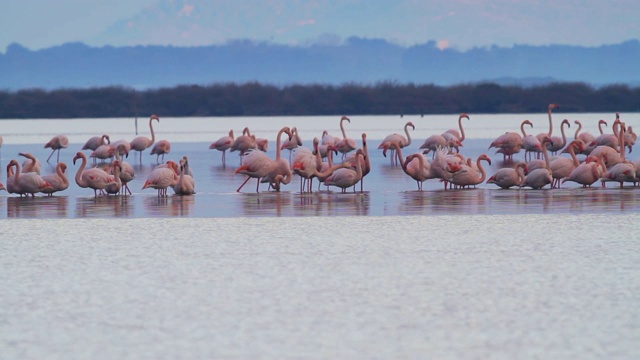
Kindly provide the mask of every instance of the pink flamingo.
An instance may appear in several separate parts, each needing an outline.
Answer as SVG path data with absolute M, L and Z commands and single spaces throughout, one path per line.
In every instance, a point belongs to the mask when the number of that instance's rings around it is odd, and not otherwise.
M 53 149 L 47 160 L 48 163 L 50 159 L 53 154 L 57 151 L 57 161 L 56 161 L 58 164 L 59 160 L 60 150 L 68 147 L 69 143 L 68 137 L 65 135 L 59 135 L 55 136 L 44 145 L 44 148 L 49 148 Z
M 105 186 L 104 190 L 107 195 L 113 194 L 116 195 L 121 192 L 122 188 L 121 172 L 122 170 L 122 162 L 116 158 L 111 164 L 111 173 L 113 176 L 114 182 L 111 182 Z
M 523 146 L 525 150 L 525 160 L 527 160 L 527 155 L 529 155 L 529 160 L 531 160 L 531 153 L 535 153 L 538 158 L 542 150 L 540 140 L 536 136 L 532 135 L 527 135 L 524 128 L 524 125 L 528 125 L 532 127 L 534 126 L 530 120 L 524 120 L 521 124 L 521 129 L 523 142 Z
M 173 189 L 176 195 L 191 195 L 195 194 L 195 181 L 193 177 L 189 175 L 190 171 L 188 160 L 188 157 L 185 155 L 180 161 L 180 174 L 177 183 L 173 185 Z
M 412 140 L 408 128 L 410 127 L 415 131 L 415 125 L 409 121 L 404 126 L 404 130 L 406 137 L 400 134 L 396 133 L 386 136 L 378 147 L 378 149 L 384 149 L 386 144 L 395 143 L 402 148 L 406 147 L 411 145 Z M 395 147 L 391 147 L 391 162 L 395 165 L 397 160 L 395 156 Z
M 362 147 L 364 158 L 363 156 L 362 171 L 362 178 L 360 182 L 361 192 L 363 192 L 363 188 L 364 178 L 370 173 L 371 167 L 371 159 L 369 155 L 367 139 L 367 134 L 363 132 L 361 136 L 362 138 Z M 355 155 L 351 155 L 346 158 L 343 162 L 349 162 L 353 164 L 358 160 Z
M 553 104 L 549 104 L 548 109 L 549 129 L 548 133 L 541 133 L 537 135 L 537 139 L 538 138 L 541 143 L 543 141 L 542 140 L 545 136 L 551 138 L 552 136 L 553 127 L 552 114 L 552 110 L 557 109 L 560 107 L 556 104 L 552 103 Z
M 562 136 L 560 137 L 555 136 L 550 138 L 551 141 L 547 145 L 548 150 L 554 155 L 560 150 L 566 146 L 566 135 L 564 130 L 564 126 L 570 127 L 570 124 L 568 119 L 564 119 L 561 124 L 560 128 Z
M 20 164 L 13 158 L 9 163 L 7 170 L 11 166 L 15 167 L 15 172 L 12 177 L 14 192 L 23 195 L 29 194 L 34 198 L 35 193 L 42 192 L 52 187 L 47 181 L 43 180 L 41 176 L 34 172 L 30 172 L 22 173 Z M 9 170 L 6 171 L 9 175 Z
M 75 179 L 77 185 L 82 188 L 90 188 L 94 190 L 94 196 L 97 196 L 97 191 L 99 190 L 103 191 L 108 184 L 117 182 L 114 176 L 109 174 L 102 169 L 96 168 L 85 169 L 87 165 L 87 158 L 85 154 L 79 151 L 73 159 L 73 164 L 75 165 L 77 160 L 81 159 L 81 164 L 76 174 Z
M 425 158 L 423 154 L 418 153 L 409 155 L 406 159 L 403 159 L 402 149 L 398 145 L 396 142 L 391 142 L 386 144 L 386 148 L 383 150 L 383 154 L 386 158 L 386 152 L 389 147 L 395 148 L 397 159 L 401 165 L 404 172 L 417 182 L 418 190 L 423 191 L 423 182 L 429 179 L 436 178 L 435 174 L 431 170 L 431 163 Z
M 41 173 L 41 164 L 40 160 L 36 158 L 33 154 L 29 153 L 19 153 L 19 155 L 24 157 L 27 158 L 23 161 L 22 166 L 22 171 L 23 173 L 32 172 L 39 174 Z
M 58 162 L 56 166 L 56 172 L 42 176 L 42 179 L 47 182 L 52 186 L 42 191 L 42 192 L 47 194 L 52 197 L 53 193 L 65 190 L 69 187 L 69 180 L 65 172 L 68 166 L 63 162 Z
M 601 180 L 604 186 L 605 182 L 610 181 L 619 182 L 621 189 L 624 182 L 630 182 L 635 183 L 636 177 L 635 165 L 631 162 L 625 161 L 625 149 L 624 140 L 625 126 L 623 122 L 618 130 L 620 153 L 620 162 L 608 169 L 602 176 Z
M 101 136 L 94 136 L 87 140 L 87 142 L 83 145 L 82 150 L 90 150 L 95 151 L 98 147 L 102 145 L 106 145 L 110 144 L 110 139 L 108 135 L 105 134 Z
M 486 178 L 486 172 L 481 163 L 482 160 L 486 161 L 491 166 L 491 159 L 485 154 L 481 154 L 476 161 L 476 165 L 480 173 L 472 167 L 467 165 L 463 165 L 460 170 L 453 173 L 450 182 L 455 185 L 462 187 L 475 186 L 484 182 Z
M 256 140 L 255 136 L 250 134 L 250 131 L 248 127 L 245 127 L 243 130 L 242 135 L 237 137 L 234 141 L 230 148 L 230 152 L 239 151 L 240 153 L 241 158 L 245 153 L 251 149 L 256 149 L 257 147 Z
M 549 141 L 549 137 L 544 137 L 542 141 L 542 151 L 546 166 L 543 168 L 538 168 L 530 171 L 526 176 L 523 183 L 521 184 L 520 188 L 527 186 L 533 189 L 540 189 L 547 185 L 553 183 L 553 178 L 549 160 L 548 150 L 546 145 Z
M 355 140 L 347 137 L 344 127 L 344 120 L 350 123 L 350 119 L 346 116 L 342 116 L 340 123 L 340 127 L 343 137 L 335 146 L 338 151 L 343 154 L 343 159 L 345 158 L 346 154 L 356 149 L 357 146 Z
M 151 136 L 151 138 L 143 136 L 137 136 L 130 142 L 131 150 L 138 151 L 140 154 L 140 163 L 142 163 L 142 152 L 153 145 L 155 141 L 155 135 L 153 127 L 153 119 L 159 122 L 159 118 L 156 114 L 152 114 L 149 120 L 149 125 Z
M 603 155 L 602 154 L 598 156 L 589 155 L 586 160 L 573 170 L 568 177 L 565 177 L 562 181 L 563 184 L 568 181 L 576 182 L 584 187 L 589 187 L 599 179 L 606 170 L 606 166 L 602 160 Z
M 446 139 L 447 135 L 445 134 L 450 134 L 454 136 L 461 145 L 463 141 L 464 141 L 466 137 L 465 134 L 462 124 L 462 119 L 465 118 L 470 121 L 469 115 L 465 113 L 461 113 L 458 120 L 458 125 L 460 130 L 459 132 L 455 129 L 450 129 L 446 131 L 446 132 L 442 134 Z
M 169 154 L 171 150 L 171 143 L 167 140 L 162 139 L 164 140 L 160 140 L 154 144 L 150 153 L 151 155 L 156 154 L 157 156 L 157 163 L 161 162 L 159 160 L 160 156 L 162 156 L 162 162 L 164 162 L 164 158 L 165 154 Z
M 364 154 L 362 149 L 357 149 L 356 155 L 355 170 L 350 167 L 338 169 L 334 171 L 332 175 L 328 176 L 324 181 L 324 184 L 328 186 L 335 186 L 341 188 L 341 193 L 346 193 L 346 189 L 355 185 L 362 179 L 362 162 L 364 162 Z
M 157 190 L 159 197 L 167 196 L 167 188 L 175 185 L 179 181 L 178 168 L 178 164 L 171 160 L 170 160 L 165 164 L 158 166 L 150 172 L 141 190 L 148 188 L 153 188 Z
M 236 191 L 239 192 L 249 179 L 256 178 L 257 180 L 256 192 L 259 192 L 259 186 L 262 178 L 265 177 L 274 171 L 279 162 L 280 161 L 275 161 L 281 159 L 280 151 L 281 139 L 282 134 L 286 133 L 290 136 L 291 132 L 288 127 L 284 127 L 278 132 L 277 137 L 276 160 L 273 160 L 267 156 L 264 152 L 257 150 L 250 151 L 242 157 L 242 165 L 235 170 L 235 174 L 240 174 L 247 175 L 247 178 Z
M 568 147 L 568 151 L 571 157 L 570 159 L 565 157 L 555 157 L 550 160 L 549 165 L 552 173 L 553 179 L 551 186 L 551 188 L 560 188 L 561 180 L 570 175 L 570 174 L 580 163 L 575 153 L 579 153 L 583 151 L 584 147 L 584 143 L 579 140 L 573 140 Z
M 278 134 L 278 140 L 280 140 L 277 145 L 276 153 L 276 157 L 273 161 L 273 167 L 269 173 L 260 180 L 260 182 L 269 184 L 269 187 L 279 191 L 282 184 L 289 184 L 292 179 L 293 175 L 292 171 L 290 167 L 289 161 L 281 157 L 281 134 L 286 133 L 291 139 L 292 133 L 288 127 L 284 127 Z M 280 176 L 280 179 L 276 181 L 276 176 Z
M 298 147 L 303 145 L 303 143 L 298 133 L 298 131 L 296 127 L 292 127 L 291 130 L 292 135 L 290 139 L 285 140 L 281 146 L 282 150 L 289 150 L 289 160 L 291 163 L 291 154 L 292 150 L 298 148 Z
M 223 167 L 226 166 L 226 151 L 229 150 L 234 142 L 234 133 L 231 128 L 227 136 L 223 136 L 214 142 L 209 146 L 209 149 L 214 149 L 222 152 L 222 156 L 221 159 Z
M 595 140 L 595 136 L 588 132 L 581 132 L 581 131 L 583 127 L 582 123 L 578 120 L 573 121 L 578 127 L 574 135 L 574 140 L 578 140 L 583 142 L 584 146 L 583 147 L 584 150 L 581 153 L 585 155 L 589 155 L 588 152 L 587 146 Z
M 513 161 L 513 155 L 519 153 L 524 145 L 523 139 L 520 134 L 513 132 L 507 132 L 500 136 L 490 144 L 489 149 L 493 147 L 499 148 L 495 153 L 503 153 L 503 161 Z
M 497 171 L 487 180 L 486 184 L 494 184 L 498 186 L 503 189 L 507 189 L 516 186 L 520 187 L 524 181 L 525 177 L 525 173 L 529 171 L 528 170 L 525 162 L 520 162 L 516 164 L 515 168 L 502 168 Z

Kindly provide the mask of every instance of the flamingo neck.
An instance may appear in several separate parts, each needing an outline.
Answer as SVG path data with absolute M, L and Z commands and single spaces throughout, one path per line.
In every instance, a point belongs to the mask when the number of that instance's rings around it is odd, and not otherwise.
M 458 121 L 461 137 L 459 140 L 460 140 L 460 142 L 464 141 L 466 137 L 462 123 L 462 118 L 463 120 L 464 116 L 460 116 Z
M 552 109 L 551 106 L 548 110 L 549 128 L 548 136 L 551 137 L 552 135 L 553 126 L 552 117 Z
M 411 136 L 408 130 L 408 129 L 410 125 L 408 124 L 406 124 L 404 128 L 406 136 L 407 136 L 407 144 L 406 142 L 405 146 L 410 146 L 412 142 Z
M 575 167 L 579 166 L 580 163 L 575 153 L 575 150 L 572 142 L 569 147 L 569 153 L 572 159 L 574 167 Z
M 342 118 L 340 122 L 340 127 L 343 137 L 343 139 L 346 139 L 346 133 L 344 127 L 344 121 L 348 119 L 345 118 Z
M 579 134 L 582 128 L 582 125 L 580 121 L 576 120 L 574 123 L 578 125 L 578 127 L 576 131 L 574 136 L 574 140 L 577 140 L 579 138 Z
M 85 182 L 84 182 L 82 178 L 82 174 L 87 164 L 87 159 L 85 156 L 81 156 L 81 160 L 82 160 L 81 164 L 76 174 L 75 179 L 76 183 L 80 186 L 82 187 L 86 187 L 87 186 Z
M 481 176 L 479 180 L 478 179 L 479 183 L 483 183 L 485 181 L 486 177 L 486 172 L 481 162 L 483 159 L 479 157 L 476 161 L 476 164 L 479 170 L 480 170 Z
M 568 122 L 563 122 L 561 126 L 561 129 L 562 143 L 561 147 L 565 147 L 566 145 L 566 137 L 564 127 L 564 125 L 570 126 Z
M 601 135 L 604 134 L 604 129 L 603 131 L 602 125 L 607 125 L 606 121 L 601 119 L 602 120 L 599 120 L 598 124 L 598 128 Z

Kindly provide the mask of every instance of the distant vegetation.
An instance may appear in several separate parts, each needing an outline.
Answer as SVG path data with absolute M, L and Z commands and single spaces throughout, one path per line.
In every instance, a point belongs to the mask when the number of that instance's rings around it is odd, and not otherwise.
M 142 91 L 121 87 L 78 89 L 0 91 L 0 118 L 89 118 L 147 116 L 154 113 L 163 116 L 181 117 L 200 116 L 276 116 L 299 115 L 438 114 L 467 112 L 472 113 L 524 113 L 545 111 L 548 103 L 559 103 L 563 112 L 640 112 L 640 87 L 631 87 L 627 85 L 613 85 L 596 88 L 583 83 L 557 83 L 535 87 L 503 86 L 491 83 L 466 84 L 451 86 L 404 84 L 385 82 L 370 86 L 347 84 L 338 86 L 328 85 L 308 85 L 272 86 L 253 82 L 241 84 L 228 83 L 205 86 L 181 86 Z

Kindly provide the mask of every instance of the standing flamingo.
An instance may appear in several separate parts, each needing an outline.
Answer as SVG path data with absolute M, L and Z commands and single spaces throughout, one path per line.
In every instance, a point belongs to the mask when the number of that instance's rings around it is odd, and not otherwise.
M 52 196 L 54 192 L 57 192 L 65 190 L 69 187 L 69 180 L 65 172 L 68 166 L 63 162 L 58 162 L 56 166 L 56 172 L 42 176 L 42 179 L 49 183 L 51 187 L 44 190 L 41 192 L 48 194 L 48 196 Z
M 542 142 L 542 140 L 545 136 L 550 138 L 552 137 L 553 127 L 552 114 L 552 110 L 557 109 L 560 107 L 556 104 L 552 103 L 553 104 L 549 104 L 548 109 L 549 130 L 547 133 L 539 133 L 539 134 L 535 136 L 540 140 L 538 141 Z
M 603 154 L 599 155 L 600 156 L 589 155 L 586 160 L 572 171 L 569 176 L 565 177 L 562 181 L 563 184 L 568 181 L 576 182 L 584 187 L 589 187 L 599 179 L 606 170 L 606 166 L 602 160 Z
M 29 153 L 19 153 L 19 155 L 24 157 L 27 158 L 23 161 L 22 166 L 22 171 L 23 173 L 32 172 L 39 174 L 41 173 L 41 164 L 40 160 L 36 158 L 33 154 Z
M 194 178 L 190 174 L 190 170 L 188 161 L 188 157 L 185 155 L 180 161 L 180 174 L 177 183 L 172 187 L 176 195 L 191 195 L 195 194 L 195 182 Z
M 171 150 L 171 143 L 167 140 L 162 139 L 164 140 L 160 140 L 154 144 L 150 153 L 151 155 L 156 154 L 157 156 L 157 163 L 159 163 L 159 159 L 161 155 L 162 157 L 162 162 L 164 162 L 164 158 L 165 154 L 169 154 Z
M 259 192 L 259 186 L 262 178 L 267 176 L 275 170 L 280 161 L 271 160 L 264 152 L 257 150 L 253 150 L 242 156 L 242 165 L 235 170 L 235 174 L 242 174 L 247 175 L 247 178 L 236 191 L 239 192 L 249 179 L 256 178 L 257 180 L 256 192 Z M 282 134 L 285 133 L 290 136 L 291 132 L 288 127 L 284 127 L 278 132 L 276 142 L 276 160 L 281 159 L 280 151 Z
M 155 135 L 153 127 L 153 119 L 159 122 L 159 118 L 156 114 L 152 114 L 149 120 L 149 125 L 151 136 L 150 138 L 143 136 L 138 136 L 133 139 L 130 143 L 131 147 L 131 150 L 138 151 L 140 154 L 140 163 L 142 163 L 142 152 L 154 144 L 155 140 Z
M 523 142 L 523 146 L 525 150 L 525 160 L 527 160 L 527 155 L 529 155 L 529 161 L 532 158 L 531 153 L 535 153 L 537 159 L 541 151 L 541 145 L 540 141 L 536 136 L 532 135 L 527 135 L 524 128 L 524 125 L 528 125 L 532 127 L 534 126 L 530 120 L 524 120 L 521 124 L 521 129 Z
M 111 163 L 111 172 L 115 181 L 110 183 L 105 186 L 104 190 L 107 195 L 113 194 L 116 195 L 121 192 L 122 186 L 122 181 L 120 176 L 122 169 L 121 161 L 117 159 Z
M 158 166 L 151 171 L 143 185 L 142 190 L 149 188 L 157 189 L 158 197 L 167 196 L 167 188 L 176 184 L 179 179 L 178 172 L 178 164 L 171 160 L 170 160 L 165 164 Z
M 546 145 L 549 141 L 549 137 L 544 137 L 542 141 L 542 151 L 546 166 L 543 168 L 538 168 L 530 171 L 526 176 L 523 183 L 520 187 L 524 187 L 527 186 L 533 189 L 540 189 L 547 185 L 553 183 L 553 178 L 549 160 L 548 150 Z
M 618 131 L 620 152 L 620 162 L 608 169 L 602 176 L 601 180 L 604 186 L 605 182 L 610 181 L 619 182 L 621 189 L 624 182 L 630 182 L 635 183 L 636 179 L 636 174 L 635 165 L 631 162 L 625 160 L 625 155 L 624 134 L 626 130 L 624 123 L 622 123 Z
M 378 147 L 378 149 L 384 149 L 386 144 L 391 143 L 395 143 L 402 148 L 406 147 L 410 145 L 412 141 L 408 128 L 410 127 L 415 131 L 415 125 L 409 121 L 404 126 L 404 131 L 406 135 L 406 139 L 403 135 L 396 133 L 386 136 Z M 391 147 L 391 161 L 393 164 L 397 164 L 397 160 L 395 156 L 395 147 Z
M 85 169 L 87 165 L 87 158 L 85 154 L 79 151 L 73 159 L 73 164 L 75 165 L 77 160 L 81 159 L 81 164 L 76 174 L 75 179 L 78 186 L 82 188 L 90 188 L 94 190 L 94 196 L 97 196 L 97 191 L 99 190 L 103 191 L 108 184 L 117 182 L 114 176 L 99 168 L 95 168 Z
M 468 165 L 463 165 L 460 170 L 453 173 L 450 182 L 455 185 L 462 187 L 474 186 L 480 184 L 484 182 L 486 178 L 486 172 L 481 163 L 482 160 L 487 161 L 490 166 L 491 164 L 491 160 L 486 154 L 482 154 L 477 158 L 476 165 L 479 171 Z
M 364 155 L 362 149 L 358 149 L 356 153 L 355 170 L 350 167 L 336 170 L 328 177 L 324 180 L 324 184 L 328 186 L 335 186 L 341 188 L 341 193 L 346 193 L 346 189 L 355 185 L 362 179 L 362 164 L 364 161 Z M 355 187 L 354 192 L 355 194 Z
M 499 148 L 495 153 L 503 153 L 503 161 L 513 161 L 513 155 L 519 153 L 524 145 L 523 139 L 521 135 L 517 133 L 513 132 L 506 132 L 505 134 L 501 135 L 497 138 L 490 144 L 489 149 L 493 147 Z
M 94 136 L 87 140 L 87 142 L 83 145 L 82 150 L 90 150 L 95 151 L 98 147 L 102 145 L 106 145 L 110 144 L 110 139 L 108 135 L 106 134 L 101 135 L 103 136 Z
M 588 145 L 592 143 L 595 139 L 595 136 L 588 132 L 581 132 L 581 131 L 583 127 L 582 123 L 578 120 L 573 121 L 578 127 L 574 135 L 574 140 L 582 141 L 584 145 L 583 148 L 584 149 L 581 153 L 585 155 L 589 155 Z
M 269 173 L 264 177 L 260 181 L 264 183 L 269 183 L 270 187 L 274 188 L 274 189 L 279 192 L 281 184 L 289 184 L 293 176 L 293 174 L 288 161 L 281 157 L 281 146 L 279 141 L 278 144 L 279 149 L 276 149 L 276 157 L 273 161 L 273 167 Z M 291 131 L 287 126 L 280 131 L 277 137 L 280 139 L 282 133 L 287 133 L 290 139 L 292 135 Z M 281 175 L 281 179 L 278 181 L 275 180 L 277 175 Z
M 209 146 L 209 149 L 214 149 L 222 152 L 222 156 L 221 159 L 223 167 L 227 166 L 226 165 L 226 150 L 230 149 L 234 142 L 234 133 L 232 128 L 227 135 L 220 138 L 214 142 Z
M 242 135 L 237 137 L 234 141 L 230 148 L 230 152 L 239 151 L 241 159 L 244 154 L 251 149 L 256 149 L 257 147 L 256 140 L 255 136 L 250 134 L 250 131 L 248 127 L 245 127 L 243 130 Z
M 441 134 L 447 142 L 448 146 L 454 147 L 459 152 L 458 148 L 463 146 L 463 142 L 466 138 L 463 126 L 462 125 L 462 118 L 470 119 L 467 113 L 461 113 L 458 120 L 458 124 L 460 131 L 454 129 L 450 129 Z
M 554 155 L 560 150 L 565 147 L 567 142 L 565 133 L 564 126 L 570 127 L 569 119 L 564 119 L 561 124 L 560 128 L 562 136 L 560 137 L 554 136 L 550 137 L 550 141 L 547 145 L 548 150 Z
M 55 136 L 44 145 L 44 148 L 50 148 L 53 150 L 47 159 L 47 163 L 50 159 L 53 154 L 57 151 L 57 161 L 56 161 L 58 164 L 59 160 L 60 150 L 68 147 L 69 143 L 68 137 L 65 135 L 59 135 Z
M 429 179 L 436 178 L 435 174 L 431 170 L 431 164 L 425 157 L 423 154 L 419 153 L 409 155 L 405 160 L 403 157 L 402 150 L 396 142 L 389 142 L 383 152 L 383 156 L 386 156 L 386 152 L 387 148 L 395 148 L 397 160 L 401 165 L 404 172 L 417 182 L 418 190 L 423 191 L 423 182 Z
M 15 193 L 22 195 L 30 194 L 33 198 L 37 192 L 42 192 L 53 186 L 43 179 L 40 175 L 34 172 L 22 172 L 19 162 L 12 158 L 7 168 L 7 173 L 9 174 L 8 168 L 11 166 L 15 167 L 15 172 L 12 180 Z
M 525 174 L 528 170 L 525 162 L 520 162 L 516 164 L 515 168 L 510 168 L 508 167 L 502 168 L 497 171 L 487 181 L 488 184 L 495 184 L 503 189 L 507 189 L 516 186 L 521 186 L 525 178 Z
M 575 153 L 581 153 L 584 148 L 584 143 L 580 140 L 573 140 L 567 148 L 571 158 L 562 157 L 558 156 L 551 159 L 549 163 L 553 178 L 554 179 L 551 185 L 551 188 L 560 188 L 561 180 L 569 175 L 580 163 Z
M 285 140 L 281 146 L 283 150 L 289 150 L 289 162 L 291 162 L 291 154 L 293 149 L 298 148 L 298 147 L 303 145 L 301 138 L 298 133 L 297 127 L 292 127 L 291 130 L 292 135 L 290 139 Z
M 336 149 L 343 154 L 343 160 L 346 156 L 346 154 L 356 149 L 357 146 L 355 140 L 347 137 L 344 127 L 344 120 L 350 123 L 350 119 L 346 116 L 342 116 L 340 123 L 340 127 L 342 134 L 343 138 L 335 145 Z

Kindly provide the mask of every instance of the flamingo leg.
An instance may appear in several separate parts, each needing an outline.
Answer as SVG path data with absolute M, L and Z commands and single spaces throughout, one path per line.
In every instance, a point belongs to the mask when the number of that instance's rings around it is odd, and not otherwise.
M 249 175 L 246 179 L 236 191 L 239 192 L 240 192 L 241 188 L 248 182 L 251 177 Z
M 48 158 L 47 157 L 47 161 L 48 163 L 50 159 L 53 154 L 54 154 L 55 150 L 52 150 L 52 151 Z

